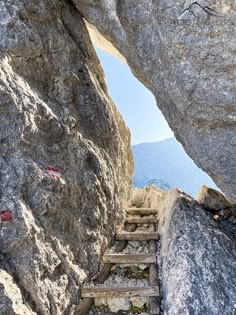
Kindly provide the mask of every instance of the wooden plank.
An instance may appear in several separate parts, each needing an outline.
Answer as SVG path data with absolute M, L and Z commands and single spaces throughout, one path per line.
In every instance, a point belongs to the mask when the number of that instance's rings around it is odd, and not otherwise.
M 131 233 L 123 231 L 121 232 L 116 233 L 116 240 L 127 240 L 131 241 L 140 240 L 158 240 L 159 238 L 159 234 L 155 232 L 145 232 L 139 231 Z
M 149 269 L 149 285 L 154 286 L 159 286 L 158 270 L 158 266 L 157 263 L 155 264 L 150 264 Z M 151 297 L 149 298 L 150 304 L 150 314 L 155 315 L 159 315 L 160 313 L 160 304 L 159 297 Z M 151 240 L 150 242 L 149 240 L 149 250 L 150 254 L 155 255 L 157 254 L 157 244 L 155 240 Z M 156 230 L 156 225 L 154 224 L 153 223 L 150 227 L 153 232 L 157 231 Z
M 102 284 L 108 277 L 110 273 L 111 269 L 113 265 L 114 264 L 105 264 L 98 276 L 95 280 L 94 283 L 97 284 Z M 124 241 L 117 242 L 115 249 L 115 252 L 120 252 L 126 247 L 128 242 L 127 240 L 122 240 Z M 136 230 L 137 226 L 136 224 L 131 224 L 133 225 L 129 225 L 126 227 L 124 228 L 129 232 L 133 232 Z M 85 315 L 83 314 L 78 314 L 81 315 Z
M 158 222 L 158 221 L 157 217 L 128 217 L 125 219 L 125 223 L 129 223 L 130 224 L 134 223 L 139 224 L 148 224 L 152 223 L 157 224 Z
M 155 254 L 151 255 L 149 254 L 105 254 L 103 257 L 103 262 L 106 263 L 126 264 L 131 264 L 148 263 L 146 264 L 152 263 L 156 264 L 156 256 Z
M 153 215 L 154 213 L 154 216 L 157 212 L 157 209 L 145 208 L 128 208 L 127 211 L 127 213 L 134 215 Z
M 93 304 L 93 298 L 82 298 L 76 310 L 75 315 L 87 315 L 89 311 Z M 107 279 L 110 274 L 113 264 L 105 264 L 101 271 L 95 280 L 95 284 L 101 284 Z M 117 243 L 115 250 L 117 252 L 119 252 L 123 250 L 127 245 L 127 241 L 124 240 Z M 133 224 L 126 227 L 129 232 L 131 232 L 135 231 L 137 227 L 136 224 Z
M 79 315 L 87 315 L 89 311 L 93 304 L 93 298 L 84 298 L 83 300 L 82 298 L 78 306 L 76 307 L 75 312 L 74 314 Z
M 158 286 L 158 281 L 155 280 L 158 278 L 158 268 L 157 264 L 150 264 L 149 269 L 149 283 L 150 285 L 154 285 Z M 161 314 L 160 313 L 160 308 L 159 297 L 151 297 L 149 298 L 150 306 L 150 314 L 157 315 Z M 153 242 L 152 240 L 151 242 Z
M 82 288 L 81 292 L 81 296 L 84 298 L 109 298 L 116 297 L 114 298 L 125 297 L 131 297 L 148 296 L 146 297 L 155 296 L 159 296 L 159 287 L 157 286 L 149 286 L 147 287 L 86 287 Z

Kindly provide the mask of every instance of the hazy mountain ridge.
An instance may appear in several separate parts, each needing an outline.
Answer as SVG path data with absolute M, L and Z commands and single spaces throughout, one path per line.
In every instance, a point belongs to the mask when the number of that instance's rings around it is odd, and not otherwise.
M 133 187 L 143 187 L 153 181 L 155 185 L 156 182 L 164 183 L 166 187 L 178 187 L 187 193 L 195 197 L 198 190 L 201 185 L 204 184 L 213 188 L 217 188 L 215 184 L 210 177 L 199 168 L 196 165 L 186 153 L 180 143 L 174 138 L 170 138 L 163 141 L 150 143 L 142 143 L 137 145 L 133 145 L 132 148 L 135 166 L 135 171 L 133 179 Z

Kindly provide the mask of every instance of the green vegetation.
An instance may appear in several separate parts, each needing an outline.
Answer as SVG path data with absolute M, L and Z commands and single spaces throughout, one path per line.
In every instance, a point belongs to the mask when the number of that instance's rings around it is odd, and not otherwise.
M 148 303 L 145 303 L 142 307 L 138 307 L 133 305 L 131 301 L 131 307 L 130 305 L 129 313 L 138 314 L 145 312 L 148 312 L 150 309 L 150 307 Z
M 133 267 L 129 267 L 123 268 L 124 272 L 124 275 L 129 279 L 148 279 L 149 277 L 148 267 L 146 270 L 141 270 L 137 267 L 131 266 Z

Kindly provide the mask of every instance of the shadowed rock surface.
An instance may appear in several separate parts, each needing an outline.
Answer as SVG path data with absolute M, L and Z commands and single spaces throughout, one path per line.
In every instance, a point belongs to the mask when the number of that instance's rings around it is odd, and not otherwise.
M 236 233 L 233 234 L 225 225 L 214 220 L 212 215 L 204 210 L 195 200 L 174 188 L 168 195 L 164 206 L 159 214 L 159 229 L 161 240 L 160 256 L 162 289 L 162 306 L 164 315 L 185 315 L 189 314 L 194 315 L 211 314 L 209 315 L 230 314 L 234 314 L 236 310 L 236 240 Z
M 131 185 L 132 167 L 132 155 L 130 149 L 130 134 L 123 121 L 108 95 L 100 65 L 90 41 L 87 30 L 78 10 L 67 1 L 46 0 L 40 1 L 0 0 L 0 178 L 0 210 L 11 210 L 13 218 L 8 221 L 0 221 L 0 273 L 5 276 L 0 278 L 0 312 L 8 314 L 73 314 L 80 299 L 79 287 L 84 280 L 95 276 L 98 272 L 101 255 L 113 236 L 115 224 L 121 220 L 123 213 L 123 205 L 127 200 Z M 48 166 L 56 168 L 61 172 L 61 178 L 49 177 Z
M 92 0 L 73 0 L 83 15 L 89 22 L 97 27 L 98 31 L 104 35 L 126 59 L 134 74 L 155 95 L 157 103 L 175 134 L 176 138 L 182 143 L 186 151 L 196 163 L 200 167 L 207 172 L 226 195 L 236 201 L 236 163 L 235 154 L 236 136 L 236 91 L 235 87 L 236 77 L 235 41 L 236 35 L 235 19 L 236 15 L 236 5 L 232 0 L 214 1 L 198 1 L 203 7 L 207 6 L 211 9 L 205 10 L 195 3 L 190 9 L 191 1 L 164 0 L 160 1 L 146 0 L 104 0 L 100 1 Z

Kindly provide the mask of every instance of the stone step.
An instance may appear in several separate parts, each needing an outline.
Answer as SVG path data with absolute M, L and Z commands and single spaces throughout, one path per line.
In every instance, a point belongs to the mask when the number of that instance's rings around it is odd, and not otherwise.
M 159 240 L 159 234 L 156 232 L 150 232 L 140 231 L 130 232 L 122 231 L 116 233 L 116 240 L 123 240 L 132 241 L 141 240 Z
M 152 254 L 153 255 L 147 254 L 108 254 L 110 253 L 103 255 L 103 261 L 104 263 L 123 264 L 140 264 L 144 263 L 148 264 L 155 263 L 157 262 L 156 255 Z
M 82 298 L 110 298 L 131 297 L 141 297 L 145 296 L 149 297 L 154 296 L 159 296 L 159 288 L 158 286 L 136 287 L 118 287 L 112 286 L 106 287 L 102 287 L 98 286 L 100 287 L 86 287 L 82 288 L 81 293 Z
M 128 214 L 135 215 L 153 215 L 157 214 L 157 209 L 145 208 L 128 208 L 127 211 Z
M 127 223 L 134 224 L 132 223 L 141 224 L 150 224 L 152 223 L 157 224 L 158 222 L 158 221 L 157 217 L 128 217 L 125 219 L 125 223 Z

